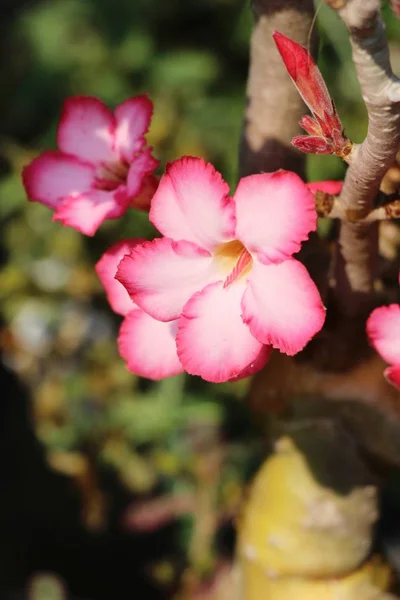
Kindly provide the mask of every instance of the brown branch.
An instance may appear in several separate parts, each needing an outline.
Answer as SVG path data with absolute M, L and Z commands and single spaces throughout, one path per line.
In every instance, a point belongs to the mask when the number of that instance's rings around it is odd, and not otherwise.
M 349 0 L 338 12 L 349 30 L 354 62 L 369 117 L 368 133 L 363 143 L 355 148 L 345 181 L 340 200 L 346 210 L 370 213 L 381 182 L 386 172 L 395 161 L 396 153 L 400 144 L 400 83 L 391 71 L 388 47 L 381 17 L 379 0 Z M 374 271 L 377 253 L 377 240 L 376 227 L 365 222 L 355 223 L 341 223 L 336 266 L 336 289 L 337 299 L 343 312 L 350 315 L 362 312 L 366 301 L 373 290 Z M 332 4 L 331 0 L 326 0 L 328 4 Z
M 342 201 L 341 197 L 328 194 L 319 190 L 315 194 L 315 206 L 318 216 L 333 219 L 338 219 L 343 222 L 368 224 L 377 221 L 395 219 L 400 218 L 400 199 L 399 194 L 395 193 L 388 195 L 381 192 L 378 197 L 379 199 L 379 206 L 377 206 L 370 211 L 366 209 L 346 209 Z
M 247 103 L 240 150 L 240 176 L 265 171 L 272 171 L 282 168 L 294 171 L 304 176 L 305 156 L 291 146 L 291 139 L 301 132 L 298 122 L 304 113 L 304 104 L 287 74 L 286 69 L 276 49 L 271 33 L 275 29 L 306 46 L 314 13 L 313 0 L 253 0 L 252 5 L 256 21 L 251 39 L 250 66 L 247 91 Z
M 366 217 L 366 221 L 369 222 L 392 219 L 396 219 L 400 218 L 400 199 L 396 194 L 396 198 L 389 202 L 375 209 Z
M 340 200 L 339 196 L 335 196 L 319 190 L 315 194 L 315 205 L 316 211 L 319 217 L 323 217 L 327 218 L 344 220 L 346 216 L 344 208 Z

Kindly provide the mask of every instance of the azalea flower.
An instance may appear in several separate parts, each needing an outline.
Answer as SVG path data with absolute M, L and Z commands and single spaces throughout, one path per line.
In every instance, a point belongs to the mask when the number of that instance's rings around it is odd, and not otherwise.
M 312 193 L 296 174 L 283 171 L 254 175 L 241 179 L 233 197 L 228 196 L 229 188 L 215 168 L 198 158 L 185 157 L 170 164 L 151 202 L 150 219 L 164 237 L 136 244 L 120 263 L 116 277 L 125 287 L 131 299 L 146 313 L 158 321 L 177 324 L 176 345 L 178 358 L 184 370 L 211 382 L 222 382 L 255 372 L 265 364 L 273 347 L 291 355 L 298 353 L 323 326 L 325 311 L 318 291 L 304 266 L 292 256 L 316 227 L 316 215 Z M 153 349 L 157 348 L 158 340 L 153 337 Z
M 372 312 L 367 321 L 367 334 L 371 344 L 385 361 L 391 365 L 385 369 L 384 375 L 389 382 L 395 386 L 400 388 L 400 304 L 393 304 L 388 306 L 384 306 L 377 308 Z
M 95 267 L 98 276 L 106 292 L 107 298 L 112 309 L 117 313 L 125 317 L 121 325 L 118 338 L 118 346 L 121 356 L 125 359 L 129 370 L 140 376 L 152 379 L 160 379 L 183 372 L 183 368 L 177 356 L 175 338 L 178 327 L 177 321 L 165 322 L 158 321 L 150 316 L 138 307 L 132 300 L 124 287 L 115 277 L 118 265 L 125 255 L 129 254 L 138 245 L 144 241 L 139 239 L 126 239 L 115 244 L 106 251 Z
M 104 220 L 122 216 L 130 206 L 149 207 L 149 190 L 156 187 L 151 175 L 159 163 L 151 156 L 151 147 L 146 147 L 144 136 L 148 129 L 153 109 L 151 101 L 145 96 L 139 96 L 127 100 L 118 106 L 113 113 L 97 98 L 79 96 L 68 99 L 64 105 L 57 133 L 57 142 L 59 150 L 46 152 L 35 159 L 23 169 L 23 182 L 29 199 L 43 204 L 54 210 L 53 220 L 72 227 L 87 235 L 93 235 Z
M 299 123 L 308 135 L 297 136 L 292 140 L 292 144 L 303 152 L 319 154 L 335 154 L 347 161 L 352 149 L 352 143 L 344 134 L 340 119 L 320 71 L 306 48 L 280 33 L 276 31 L 272 35 L 287 70 L 293 82 L 312 114 L 303 116 Z

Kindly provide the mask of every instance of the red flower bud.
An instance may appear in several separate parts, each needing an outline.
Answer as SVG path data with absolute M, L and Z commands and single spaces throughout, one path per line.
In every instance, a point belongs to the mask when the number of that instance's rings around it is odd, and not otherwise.
M 292 139 L 292 144 L 301 151 L 306 153 L 325 154 L 332 154 L 332 148 L 324 138 L 315 136 L 298 136 Z
M 314 116 L 305 115 L 300 121 L 300 126 L 312 137 L 298 136 L 292 140 L 293 145 L 303 152 L 320 154 L 325 153 L 335 154 L 345 159 L 351 153 L 352 143 L 344 134 L 340 120 L 321 73 L 307 49 L 284 35 L 275 31 L 273 35 L 275 43 L 290 76 L 297 89 Z
M 321 127 L 318 122 L 309 115 L 304 115 L 301 119 L 299 123 L 302 128 L 310 135 L 314 135 L 321 136 L 322 132 Z
M 274 40 L 288 72 L 303 99 L 313 114 L 323 117 L 325 111 L 332 112 L 333 108 L 331 99 L 327 88 L 321 73 L 306 48 L 280 33 L 276 31 L 273 34 Z

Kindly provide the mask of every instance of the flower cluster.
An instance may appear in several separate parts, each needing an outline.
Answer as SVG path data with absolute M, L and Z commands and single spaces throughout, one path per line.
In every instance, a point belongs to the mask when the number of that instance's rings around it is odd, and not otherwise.
M 152 113 L 151 103 L 144 95 L 124 102 L 112 113 L 95 98 L 72 98 L 66 102 L 57 135 L 59 152 L 45 152 L 25 168 L 23 177 L 28 196 L 54 209 L 54 219 L 89 235 L 93 234 L 105 219 L 121 216 L 131 205 L 147 209 L 151 198 L 149 218 L 162 236 L 149 241 L 137 239 L 123 240 L 107 250 L 96 266 L 97 273 L 106 291 L 111 307 L 124 317 L 118 339 L 120 353 L 133 373 L 152 379 L 159 379 L 185 371 L 213 382 L 235 380 L 256 372 L 266 363 L 273 347 L 292 356 L 300 351 L 321 328 L 325 318 L 325 311 L 318 291 L 304 266 L 293 256 L 316 227 L 316 214 L 312 192 L 327 184 L 322 182 L 309 187 L 295 174 L 283 171 L 253 175 L 241 179 L 233 196 L 229 195 L 228 185 L 214 167 L 199 158 L 184 157 L 169 164 L 159 183 L 152 174 L 158 162 L 153 158 L 144 138 Z
M 146 147 L 144 135 L 148 130 L 153 110 L 151 101 L 144 95 L 130 99 L 117 106 L 113 114 L 99 99 L 88 97 L 72 97 L 65 102 L 57 133 L 58 151 L 46 152 L 32 161 L 23 171 L 23 182 L 29 199 L 39 202 L 54 210 L 53 220 L 70 226 L 87 235 L 93 235 L 104 220 L 121 217 L 131 206 L 146 209 L 157 184 L 152 174 L 159 162 L 151 156 L 151 147 Z
M 129 326 L 125 320 L 119 339 L 120 350 L 131 369 L 143 375 L 142 363 L 149 377 L 158 378 L 162 369 L 164 377 L 169 364 L 173 373 L 180 369 L 209 381 L 220 382 L 246 376 L 258 370 L 266 363 L 273 347 L 291 355 L 299 352 L 321 328 L 325 317 L 325 311 L 318 292 L 305 267 L 292 257 L 317 224 L 312 194 L 297 175 L 283 171 L 246 177 L 241 180 L 233 197 L 228 196 L 228 186 L 213 166 L 197 158 L 185 157 L 169 165 L 152 200 L 149 219 L 164 236 L 149 242 L 128 241 L 130 252 L 119 263 L 116 277 L 139 309 Z M 154 373 L 148 372 L 149 358 L 134 342 L 138 327 L 144 336 L 153 340 L 146 346 L 154 361 L 159 355 L 159 365 L 154 364 Z M 150 332 L 162 331 L 162 342 Z M 102 258 L 103 267 L 108 255 Z

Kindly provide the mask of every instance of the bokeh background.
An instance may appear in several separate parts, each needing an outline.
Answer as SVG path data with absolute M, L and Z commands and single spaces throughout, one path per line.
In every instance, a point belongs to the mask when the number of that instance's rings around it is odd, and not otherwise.
M 3 362 L 0 373 L 0 600 L 35 600 L 140 598 L 193 598 L 200 585 L 204 591 L 229 562 L 234 541 L 233 522 L 247 481 L 265 452 L 260 425 L 253 423 L 243 401 L 249 381 L 214 386 L 183 375 L 156 384 L 128 374 L 115 348 L 119 320 L 109 309 L 93 268 L 108 245 L 123 237 L 153 235 L 145 214 L 132 210 L 122 219 L 105 223 L 93 239 L 51 222 L 51 213 L 44 207 L 26 200 L 20 177 L 22 167 L 42 150 L 54 148 L 57 122 L 64 99 L 72 95 L 95 95 L 112 106 L 135 94 L 147 92 L 155 104 L 155 113 L 148 138 L 162 164 L 185 154 L 201 156 L 214 163 L 233 187 L 236 181 L 237 151 L 243 110 L 252 18 L 249 3 L 242 0 L 3 0 L 0 5 L 0 346 Z M 353 68 L 346 33 L 337 16 L 321 5 L 317 25 L 320 31 L 320 64 L 349 137 L 360 142 L 366 130 L 366 118 Z M 333 157 L 312 157 L 307 165 L 310 179 L 341 179 L 344 165 Z M 395 70 L 400 73 L 400 23 L 384 8 Z

